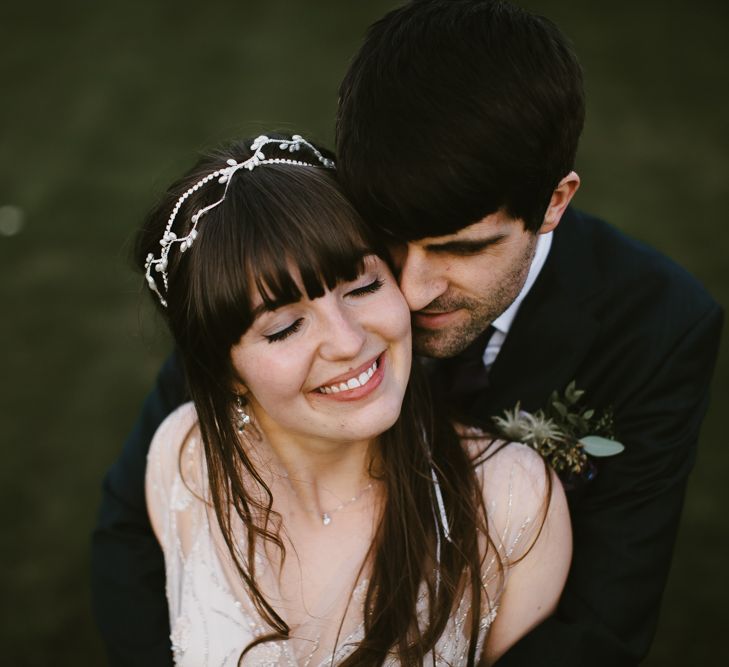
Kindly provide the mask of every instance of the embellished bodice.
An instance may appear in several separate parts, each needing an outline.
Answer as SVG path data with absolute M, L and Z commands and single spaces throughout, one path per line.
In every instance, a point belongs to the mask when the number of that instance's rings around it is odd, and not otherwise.
M 147 472 L 147 501 L 153 526 L 164 552 L 171 631 L 171 644 L 176 666 L 238 666 L 241 653 L 255 639 L 271 632 L 243 586 L 225 546 L 210 505 L 205 501 L 207 490 L 202 446 L 196 434 L 194 409 L 189 403 L 171 415 L 159 429 L 150 448 Z M 291 640 L 265 641 L 247 652 L 241 664 L 247 666 L 321 667 L 338 664 L 352 652 L 363 635 L 362 607 L 368 581 L 353 571 L 331 577 L 331 587 L 347 589 L 341 592 L 348 597 L 346 611 L 331 623 L 325 614 L 314 613 L 304 628 L 291 627 Z M 485 558 L 482 580 L 485 591 L 478 644 L 480 652 L 498 609 L 498 602 L 508 576 L 508 562 L 517 556 L 530 531 L 531 519 L 514 510 L 520 465 L 499 454 L 485 463 L 484 481 L 493 480 L 499 494 L 486 496 L 491 538 L 497 548 Z M 466 630 L 471 608 L 469 595 L 463 595 L 427 664 L 464 665 L 469 642 Z M 257 571 L 264 580 L 276 578 L 264 551 L 255 553 Z M 419 618 L 427 616 L 427 597 L 424 590 L 418 604 Z M 393 658 L 385 663 L 393 667 L 399 663 Z M 508 446 L 504 451 L 523 445 Z

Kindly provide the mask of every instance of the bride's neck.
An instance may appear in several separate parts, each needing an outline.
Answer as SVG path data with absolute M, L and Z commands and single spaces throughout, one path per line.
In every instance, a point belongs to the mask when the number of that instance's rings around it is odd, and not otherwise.
M 284 478 L 292 485 L 296 493 L 301 499 L 316 503 L 328 494 L 334 497 L 349 498 L 358 492 L 372 481 L 370 475 L 371 463 L 376 457 L 376 441 L 371 439 L 355 441 L 336 441 L 312 438 L 295 437 L 288 433 L 283 433 L 267 424 L 267 428 L 258 428 L 262 439 L 251 448 L 255 463 L 271 481 Z

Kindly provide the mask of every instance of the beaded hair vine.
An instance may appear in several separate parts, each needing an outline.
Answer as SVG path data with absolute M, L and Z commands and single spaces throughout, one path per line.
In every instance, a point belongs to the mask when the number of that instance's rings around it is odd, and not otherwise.
M 167 269 L 170 250 L 177 244 L 183 253 L 190 248 L 198 235 L 198 224 L 204 215 L 221 204 L 225 200 L 233 175 L 240 169 L 251 171 L 260 165 L 275 164 L 316 167 L 322 166 L 328 169 L 335 169 L 335 163 L 326 157 L 314 146 L 299 135 L 293 135 L 291 139 L 277 139 L 262 135 L 254 140 L 250 147 L 253 155 L 241 163 L 232 158 L 227 160 L 228 166 L 217 170 L 202 178 L 185 192 L 176 202 L 171 212 L 163 235 L 159 242 L 161 249 L 160 256 L 156 257 L 151 252 L 147 255 L 145 263 L 145 275 L 149 287 L 158 297 L 162 306 L 167 307 L 167 303 L 153 273 L 160 273 L 165 295 L 169 290 Z M 187 235 L 179 237 L 172 229 L 179 210 L 188 197 L 215 179 L 221 184 L 225 184 L 225 189 L 219 200 L 198 210 L 191 218 L 192 225 Z M 277 145 L 279 150 L 291 153 L 299 151 L 303 145 L 314 155 L 319 164 L 288 158 L 266 158 L 262 148 L 268 145 Z

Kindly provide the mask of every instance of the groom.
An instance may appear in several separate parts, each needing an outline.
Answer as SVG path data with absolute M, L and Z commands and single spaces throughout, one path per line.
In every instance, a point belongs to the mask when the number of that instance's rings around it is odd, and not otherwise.
M 626 447 L 622 454 L 599 462 L 596 477 L 573 492 L 570 499 L 575 544 L 572 569 L 557 613 L 526 636 L 499 661 L 499 666 L 634 666 L 646 654 L 654 631 L 700 425 L 705 412 L 722 319 L 720 308 L 691 276 L 653 250 L 630 239 L 607 224 L 568 206 L 581 181 L 572 168 L 585 112 L 581 72 L 569 43 L 553 24 L 503 3 L 478 0 L 415 0 L 374 23 L 341 86 L 337 131 L 339 174 L 361 213 L 390 241 L 402 289 L 412 310 L 416 351 L 467 377 L 449 395 L 458 397 L 457 408 L 479 422 L 518 402 L 529 411 L 545 406 L 552 391 L 576 381 L 592 407 L 614 409 L 616 434 Z M 93 547 L 96 612 L 114 665 L 170 664 L 162 556 L 146 518 L 143 484 L 146 451 L 157 424 L 186 397 L 181 372 L 174 357 L 166 363 L 121 456 L 108 475 Z
M 626 447 L 622 455 L 599 460 L 596 478 L 569 494 L 574 535 L 574 556 L 569 578 L 556 614 L 527 635 L 497 663 L 501 667 L 636 665 L 647 652 L 654 633 L 699 430 L 706 408 L 722 318 L 721 310 L 692 277 L 657 252 L 623 235 L 613 227 L 568 206 L 581 181 L 572 168 L 585 113 L 581 70 L 569 42 L 552 23 L 506 3 L 483 0 L 419 0 L 394 11 L 373 25 L 342 83 L 337 128 L 338 169 L 347 192 L 365 218 L 391 240 L 401 288 L 412 311 L 415 349 L 419 354 L 444 359 L 452 374 L 467 366 L 468 382 L 457 388 L 460 411 L 481 421 L 519 403 L 528 412 L 548 406 L 550 394 L 575 380 L 591 407 L 614 409 L 616 434 Z M 474 352 L 480 366 L 468 367 Z

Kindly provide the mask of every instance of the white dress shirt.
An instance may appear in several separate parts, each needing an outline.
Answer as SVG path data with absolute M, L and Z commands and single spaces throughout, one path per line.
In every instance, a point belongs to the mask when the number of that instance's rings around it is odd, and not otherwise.
M 525 283 L 517 297 L 511 304 L 491 325 L 495 330 L 486 347 L 483 354 L 483 361 L 486 368 L 490 369 L 499 353 L 507 336 L 514 319 L 523 301 L 531 289 L 543 267 L 548 255 L 553 239 L 553 231 L 538 236 L 535 252 Z

